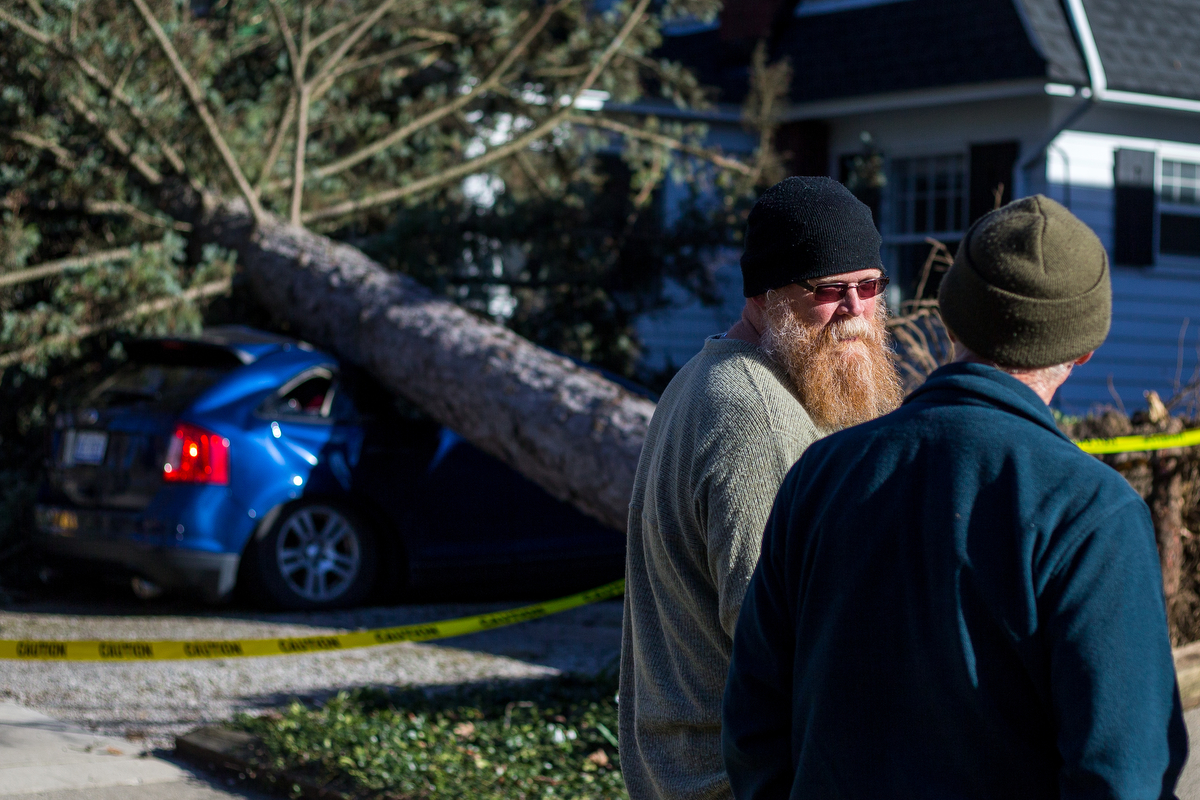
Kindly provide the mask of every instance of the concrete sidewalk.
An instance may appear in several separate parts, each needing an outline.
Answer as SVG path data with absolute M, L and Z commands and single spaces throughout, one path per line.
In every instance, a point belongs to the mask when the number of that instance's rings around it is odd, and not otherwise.
M 220 800 L 232 797 L 247 800 L 270 800 L 269 796 L 238 786 L 230 786 L 225 776 L 211 776 L 187 766 L 143 751 L 136 743 L 96 735 L 15 704 L 0 702 L 0 798 L 19 797 L 25 800 Z M 1200 713 L 1200 707 L 1185 714 L 1193 750 L 1176 792 L 1180 800 L 1200 800 Z
M 20 797 L 26 800 L 215 800 L 221 798 L 251 798 L 264 800 L 268 796 L 236 787 L 225 787 L 225 777 L 212 777 L 182 764 L 148 754 L 135 742 L 98 736 L 15 704 L 0 702 L 0 797 Z

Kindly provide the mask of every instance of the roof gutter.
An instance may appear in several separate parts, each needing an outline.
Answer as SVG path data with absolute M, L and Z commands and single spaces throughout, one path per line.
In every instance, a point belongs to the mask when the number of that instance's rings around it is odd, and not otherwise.
M 1085 60 L 1091 86 L 1092 98 L 1098 102 L 1108 104 L 1124 104 L 1173 110 L 1200 113 L 1200 101 L 1157 95 L 1109 89 L 1106 75 L 1090 24 L 1082 0 L 1065 0 L 1065 4 L 1078 36 Z
M 1078 37 L 1083 53 L 1091 87 L 1092 98 L 1101 101 L 1107 91 L 1107 78 L 1093 34 L 1083 4 L 1082 0 L 1066 0 L 1065 4 Z
M 1034 167 L 1054 139 L 1096 104 L 1121 104 L 1195 113 L 1200 113 L 1200 101 L 1109 89 L 1106 74 L 1082 0 L 1065 0 L 1065 6 L 1079 40 L 1089 78 L 1090 89 L 1084 89 L 1087 99 L 1055 127 L 1049 135 L 1031 151 L 1031 155 L 1020 165 L 1024 171 Z
M 1077 34 L 1083 53 L 1090 87 L 1084 89 L 1086 99 L 1052 129 L 1031 151 L 1029 156 L 1020 165 L 1021 171 L 1028 171 L 1039 163 L 1046 150 L 1063 131 L 1073 124 L 1102 99 L 1107 90 L 1107 79 L 1099 53 L 1081 0 L 1065 0 L 1066 9 Z

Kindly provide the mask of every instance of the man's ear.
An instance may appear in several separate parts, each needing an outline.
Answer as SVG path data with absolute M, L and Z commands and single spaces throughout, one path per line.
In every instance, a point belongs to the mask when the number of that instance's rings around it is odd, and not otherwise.
M 766 293 L 747 298 L 760 309 L 765 309 L 767 302 Z
M 1074 361 L 1074 365 L 1082 365 L 1088 362 L 1093 356 L 1095 351 L 1091 351 L 1081 356 Z

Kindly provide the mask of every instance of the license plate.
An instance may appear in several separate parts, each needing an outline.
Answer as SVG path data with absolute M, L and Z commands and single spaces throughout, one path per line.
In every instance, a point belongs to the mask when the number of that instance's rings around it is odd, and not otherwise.
M 103 463 L 108 441 L 108 436 L 107 432 L 87 431 L 77 431 L 74 440 L 72 459 L 74 463 L 96 465 Z

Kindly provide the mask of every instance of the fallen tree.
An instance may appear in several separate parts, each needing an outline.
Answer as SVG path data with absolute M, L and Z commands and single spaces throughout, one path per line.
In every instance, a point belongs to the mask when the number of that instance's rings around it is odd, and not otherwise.
M 626 210 L 617 229 L 547 260 L 548 246 L 510 260 L 511 243 L 461 235 L 464 262 L 449 268 L 507 290 L 512 304 L 536 309 L 559 303 L 569 316 L 571 296 L 603 288 L 614 307 L 606 276 L 619 271 L 637 220 L 650 212 L 653 192 L 671 172 L 724 190 L 728 204 L 780 174 L 771 144 L 776 103 L 786 90 L 787 70 L 757 56 L 747 121 L 761 141 L 754 159 L 743 161 L 704 147 L 704 128 L 622 110 L 622 105 L 654 94 L 676 106 L 702 107 L 706 95 L 686 69 L 652 57 L 664 18 L 709 18 L 719 7 L 713 0 L 634 1 L 598 15 L 588 3 L 561 0 L 534 6 L 515 0 L 476 0 L 453 7 L 417 0 L 257 0 L 212 4 L 103 0 L 79 4 L 0 0 L 0 65 L 15 96 L 0 124 L 10 163 L 21 164 L 5 202 L 12 233 L 0 235 L 8 278 L 0 286 L 0 308 L 6 315 L 2 361 L 35 372 L 101 332 L 159 332 L 195 328 L 198 302 L 230 278 L 230 250 L 241 272 L 233 280 L 286 329 L 367 369 L 388 387 L 563 499 L 623 530 L 630 487 L 652 404 L 588 369 L 530 342 L 488 316 L 464 308 L 323 233 L 361 238 L 387 228 L 397 211 L 439 198 L 468 216 L 492 212 L 497 193 L 511 200 L 504 213 L 518 213 L 526 199 L 588 212 L 606 178 L 596 168 L 599 153 L 618 151 L 628 173 Z M 686 245 L 659 261 L 703 283 L 701 253 Z M 163 278 L 144 286 L 130 280 L 145 273 Z M 640 264 L 623 269 L 639 281 Z M 23 213 L 43 227 L 23 226 Z
M 593 371 L 551 352 L 432 293 L 405 275 L 389 272 L 355 248 L 269 217 L 256 224 L 242 202 L 215 203 L 198 227 L 201 236 L 236 251 L 252 293 L 267 310 L 289 321 L 293 331 L 368 370 L 388 388 L 412 401 L 444 425 L 512 465 L 553 494 L 617 529 L 623 530 L 637 460 L 654 404 Z

